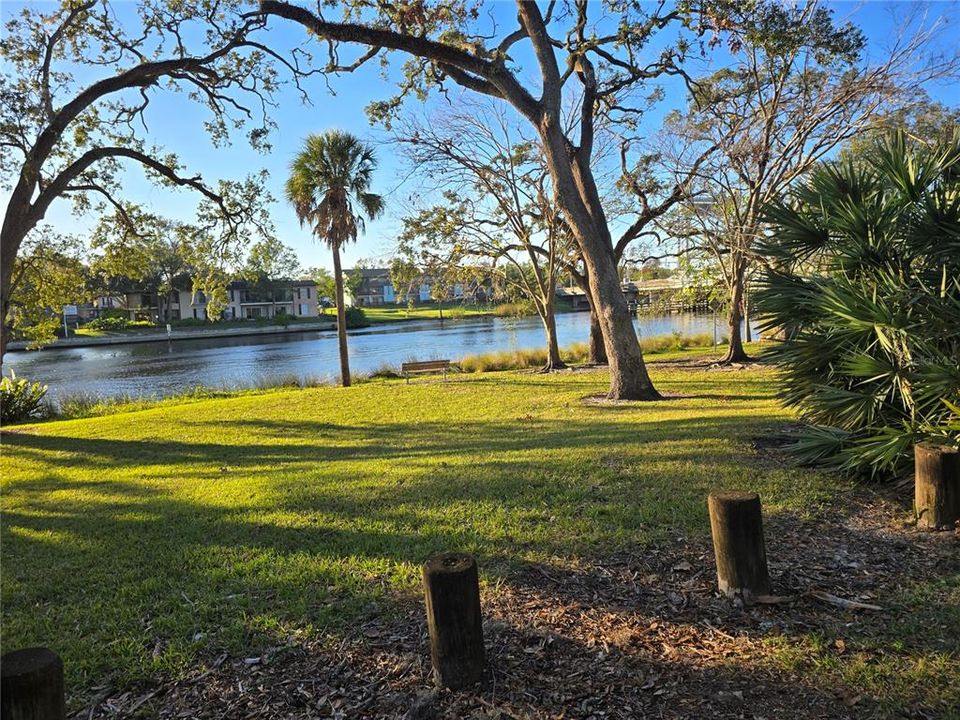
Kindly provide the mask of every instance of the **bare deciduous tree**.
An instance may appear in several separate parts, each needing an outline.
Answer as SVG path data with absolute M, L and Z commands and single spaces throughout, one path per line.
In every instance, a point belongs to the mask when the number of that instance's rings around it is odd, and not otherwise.
M 678 44 L 649 60 L 645 48 L 653 34 L 683 18 L 681 10 L 629 2 L 615 4 L 621 20 L 614 26 L 599 21 L 601 7 L 582 0 L 566 3 L 549 2 L 544 13 L 536 2 L 517 0 L 515 26 L 488 32 L 477 27 L 477 8 L 459 3 L 350 4 L 344 21 L 334 22 L 311 10 L 278 0 L 260 0 L 261 13 L 298 22 L 329 48 L 328 71 L 350 71 L 390 50 L 410 56 L 400 94 L 452 82 L 466 89 L 507 102 L 534 127 L 543 149 L 557 201 L 581 253 L 610 366 L 610 398 L 649 399 L 660 397 L 650 381 L 618 276 L 613 241 L 592 168 L 596 120 L 603 113 L 630 113 L 631 92 L 666 74 L 681 74 L 680 59 L 686 46 Z M 539 77 L 532 84 L 510 54 L 523 45 L 535 56 Z M 575 131 L 565 129 L 561 116 L 564 96 L 579 95 L 581 111 Z M 375 110 L 384 115 L 399 105 L 398 98 L 375 105 Z M 345 45 L 358 48 L 358 54 L 348 62 L 339 59 Z
M 765 231 L 761 210 L 780 196 L 804 173 L 870 126 L 878 114 L 918 101 L 917 89 L 933 80 L 954 77 L 960 68 L 960 54 L 938 55 L 929 50 L 944 27 L 942 22 L 925 23 L 921 17 L 905 18 L 899 27 L 906 28 L 878 63 L 866 58 L 864 36 L 853 24 L 836 24 L 831 11 L 817 0 L 794 5 L 769 2 L 728 15 L 727 34 L 734 61 L 695 84 L 689 111 L 673 115 L 666 128 L 688 146 L 714 147 L 718 150 L 700 163 L 688 201 L 664 224 L 675 234 L 698 235 L 702 246 L 714 254 L 728 292 L 729 348 L 725 362 L 748 360 L 742 344 L 742 326 L 746 314 L 748 281 L 758 262 L 754 247 Z

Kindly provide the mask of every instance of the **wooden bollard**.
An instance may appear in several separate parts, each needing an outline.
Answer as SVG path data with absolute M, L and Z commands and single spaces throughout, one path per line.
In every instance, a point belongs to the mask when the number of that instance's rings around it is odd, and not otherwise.
M 478 571 L 475 559 L 468 554 L 447 552 L 431 556 L 422 568 L 434 679 L 439 686 L 452 689 L 459 689 L 481 681 L 485 667 L 485 657 L 480 602 Z
M 915 509 L 919 527 L 931 529 L 952 529 L 960 516 L 960 452 L 953 448 L 922 443 L 917 443 L 915 447 Z
M 769 595 L 771 589 L 766 558 L 760 498 L 756 493 L 732 491 L 711 493 L 708 498 L 708 504 L 713 542 L 716 560 L 719 589 L 729 597 L 740 596 L 748 601 L 752 596 Z
M 57 654 L 47 648 L 35 647 L 10 652 L 3 655 L 0 661 L 0 716 L 3 720 L 65 720 L 65 702 L 63 666 Z

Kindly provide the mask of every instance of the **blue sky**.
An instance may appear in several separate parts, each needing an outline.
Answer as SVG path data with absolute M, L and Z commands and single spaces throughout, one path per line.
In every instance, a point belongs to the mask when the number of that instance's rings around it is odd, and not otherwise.
M 209 183 L 223 177 L 237 178 L 263 167 L 270 172 L 270 190 L 277 200 L 271 212 L 280 239 L 295 249 L 303 266 L 330 266 L 329 252 L 312 240 L 309 230 L 300 228 L 289 206 L 282 199 L 282 187 L 289 164 L 305 134 L 333 128 L 344 128 L 378 145 L 379 167 L 373 189 L 386 196 L 386 217 L 368 225 L 366 235 L 344 253 L 345 267 L 362 258 L 376 262 L 384 260 L 392 251 L 400 217 L 410 197 L 422 192 L 422 183 L 410 175 L 393 148 L 385 143 L 389 135 L 369 124 L 363 108 L 372 100 L 388 97 L 395 86 L 381 76 L 380 69 L 374 63 L 350 75 L 329 78 L 335 95 L 331 95 L 321 77 L 311 79 L 306 83 L 313 105 L 303 105 L 296 93 L 289 89 L 279 95 L 280 107 L 273 113 L 279 129 L 272 138 L 273 150 L 265 156 L 254 151 L 240 137 L 229 148 L 214 148 L 200 127 L 206 113 L 183 96 L 161 91 L 154 92 L 148 120 L 150 140 L 179 155 L 191 173 L 200 173 Z M 878 55 L 895 34 L 895 15 L 902 15 L 909 3 L 875 2 L 842 2 L 832 4 L 838 18 L 853 20 L 868 36 L 870 54 Z M 160 214 L 190 221 L 197 198 L 189 193 L 157 188 L 145 180 L 138 168 L 132 167 L 125 177 L 125 189 L 129 198 L 147 205 Z M 93 224 L 91 220 L 72 217 L 68 202 L 58 202 L 51 208 L 46 220 L 62 231 L 83 233 Z M 960 5 L 956 2 L 934 2 L 929 7 L 929 14 L 942 17 L 954 27 L 941 35 L 943 39 L 960 37 Z M 288 46 L 302 41 L 305 35 L 300 27 L 274 18 L 268 38 Z M 929 89 L 933 97 L 951 105 L 960 104 L 960 90 L 945 84 Z M 490 14 L 508 24 L 514 11 L 512 2 L 489 3 Z M 649 117 L 655 123 L 661 114 L 683 103 L 682 92 L 669 91 L 660 111 Z M 4 0 L 1 11 L 4 20 L 24 5 Z M 410 109 L 423 112 L 421 104 L 413 102 Z M 53 4 L 33 3 L 41 8 Z M 435 97 L 431 103 L 445 102 Z

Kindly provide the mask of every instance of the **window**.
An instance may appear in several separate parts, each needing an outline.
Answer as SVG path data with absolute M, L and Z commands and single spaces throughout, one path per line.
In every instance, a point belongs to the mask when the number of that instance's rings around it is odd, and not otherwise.
M 311 292 L 310 287 L 307 287 L 307 296 L 306 294 L 308 301 L 311 297 Z

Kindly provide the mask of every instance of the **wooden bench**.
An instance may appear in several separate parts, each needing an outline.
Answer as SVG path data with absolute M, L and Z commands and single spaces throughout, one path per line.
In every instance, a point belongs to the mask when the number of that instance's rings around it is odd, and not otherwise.
M 410 362 L 402 363 L 401 368 L 401 372 L 407 383 L 409 383 L 410 375 L 418 373 L 429 373 L 442 372 L 444 380 L 446 381 L 447 373 L 450 368 L 451 360 L 432 360 L 421 362 Z

